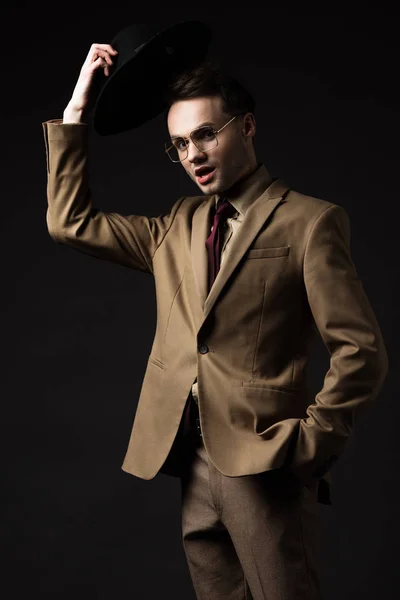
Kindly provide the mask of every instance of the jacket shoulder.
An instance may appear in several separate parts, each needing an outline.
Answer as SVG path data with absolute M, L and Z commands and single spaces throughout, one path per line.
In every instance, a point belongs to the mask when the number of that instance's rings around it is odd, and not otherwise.
M 317 221 L 322 214 L 328 212 L 337 216 L 340 215 L 348 219 L 347 212 L 342 205 L 325 199 L 304 193 L 290 188 L 285 197 L 283 205 L 288 209 L 284 210 L 285 218 L 289 220 L 293 219 L 302 223 L 303 228 Z
M 186 219 L 192 217 L 197 208 L 201 205 L 210 200 L 211 196 L 207 196 L 203 195 L 201 196 L 183 196 L 178 199 L 173 206 L 172 210 L 176 212 L 176 218 L 181 219 Z
M 306 194 L 301 192 L 294 189 L 289 189 L 285 199 L 287 202 L 291 203 L 292 207 L 295 205 L 299 206 L 302 210 L 306 210 L 310 215 L 314 214 L 318 214 L 322 212 L 331 207 L 338 207 L 342 208 L 340 205 L 322 198 Z

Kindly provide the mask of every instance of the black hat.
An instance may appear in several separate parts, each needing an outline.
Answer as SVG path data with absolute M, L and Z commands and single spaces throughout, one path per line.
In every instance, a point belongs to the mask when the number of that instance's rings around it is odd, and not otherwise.
M 99 84 L 101 78 L 102 86 L 97 96 L 93 110 L 92 123 L 94 130 L 101 135 L 115 134 L 135 128 L 164 111 L 167 107 L 163 92 L 170 81 L 176 76 L 200 63 L 205 59 L 212 37 L 211 29 L 204 23 L 197 21 L 187 21 L 178 23 L 165 27 L 159 25 L 135 24 L 126 27 L 116 35 L 110 44 L 119 54 L 114 55 L 110 74 L 106 79 L 102 68 L 95 72 L 96 79 L 95 86 Z

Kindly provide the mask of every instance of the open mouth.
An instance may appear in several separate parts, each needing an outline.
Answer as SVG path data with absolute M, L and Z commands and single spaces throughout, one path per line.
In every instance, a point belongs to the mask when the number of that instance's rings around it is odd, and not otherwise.
M 205 168 L 200 168 L 196 174 L 196 177 L 198 181 L 202 184 L 207 183 L 212 177 L 216 169 L 213 167 L 203 167 Z

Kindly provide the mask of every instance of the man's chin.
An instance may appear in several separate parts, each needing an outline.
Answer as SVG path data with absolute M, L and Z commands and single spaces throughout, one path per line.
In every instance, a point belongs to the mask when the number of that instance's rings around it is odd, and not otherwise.
M 201 188 L 202 192 L 206 195 L 216 195 L 216 194 L 220 195 L 222 194 L 222 190 L 220 190 L 220 188 L 214 185 L 210 185 L 208 186 L 202 186 Z
M 221 185 L 220 182 L 216 181 L 210 181 L 210 183 L 206 184 L 200 184 L 199 182 L 195 181 L 196 184 L 204 194 L 208 195 L 215 194 L 221 194 L 223 190 Z

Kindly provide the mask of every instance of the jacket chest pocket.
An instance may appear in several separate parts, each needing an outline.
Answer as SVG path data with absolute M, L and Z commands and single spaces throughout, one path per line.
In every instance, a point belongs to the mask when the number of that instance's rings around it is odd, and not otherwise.
M 248 259 L 275 258 L 284 257 L 289 255 L 290 246 L 281 246 L 277 247 L 255 248 L 252 248 L 247 252 L 246 257 Z

